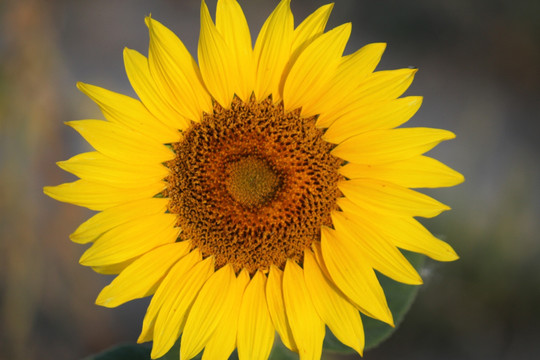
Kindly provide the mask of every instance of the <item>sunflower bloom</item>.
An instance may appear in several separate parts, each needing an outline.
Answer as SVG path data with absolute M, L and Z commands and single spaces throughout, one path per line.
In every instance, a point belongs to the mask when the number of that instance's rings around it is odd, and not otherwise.
M 349 55 L 342 55 L 352 29 L 349 23 L 324 31 L 332 5 L 322 6 L 295 28 L 288 0 L 282 0 L 263 25 L 254 47 L 246 19 L 236 0 L 218 0 L 215 23 L 203 1 L 201 11 L 201 27 L 197 63 L 174 33 L 149 16 L 146 21 L 150 36 L 148 57 L 128 48 L 124 52 L 126 72 L 139 100 L 80 82 L 77 87 L 99 105 L 106 119 L 67 122 L 96 150 L 57 163 L 63 169 L 81 178 L 74 182 L 45 188 L 45 193 L 55 199 L 99 211 L 71 234 L 73 242 L 90 245 L 79 262 L 103 274 L 119 274 L 97 297 L 97 304 L 112 308 L 139 297 L 153 296 L 143 322 L 139 342 L 153 341 L 152 358 L 164 356 L 181 335 L 180 359 L 191 359 L 203 350 L 203 359 L 227 359 L 236 348 L 241 360 L 268 359 L 277 332 L 285 346 L 305 359 L 320 359 L 326 326 L 344 344 L 362 354 L 365 338 L 360 312 L 393 326 L 393 318 L 374 270 L 405 284 L 421 284 L 423 280 L 398 249 L 421 253 L 442 262 L 458 259 L 449 245 L 431 235 L 414 217 L 434 217 L 449 207 L 411 188 L 454 186 L 464 180 L 460 174 L 423 153 L 455 135 L 448 131 L 428 128 L 396 128 L 408 121 L 421 106 L 421 96 L 400 97 L 412 82 L 416 69 L 374 71 L 386 44 L 372 43 Z

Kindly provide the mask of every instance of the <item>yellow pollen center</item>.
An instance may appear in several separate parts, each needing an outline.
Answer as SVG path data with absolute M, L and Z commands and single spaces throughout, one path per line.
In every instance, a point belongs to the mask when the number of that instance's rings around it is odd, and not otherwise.
M 261 206 L 272 198 L 279 186 L 280 181 L 277 175 L 265 161 L 252 156 L 248 156 L 239 160 L 229 165 L 227 177 L 225 181 L 226 187 L 234 200 L 243 205 L 252 207 Z

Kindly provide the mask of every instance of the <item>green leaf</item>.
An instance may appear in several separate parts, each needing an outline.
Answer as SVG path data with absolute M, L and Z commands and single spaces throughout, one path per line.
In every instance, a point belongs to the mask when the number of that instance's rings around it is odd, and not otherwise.
M 366 350 L 377 346 L 392 335 L 396 330 L 413 303 L 418 291 L 419 286 L 403 284 L 395 281 L 377 273 L 378 278 L 386 296 L 389 307 L 393 315 L 395 324 L 395 329 L 384 323 L 366 316 L 362 315 L 365 334 L 365 348 Z M 324 342 L 324 349 L 329 352 L 346 353 L 353 353 L 356 351 L 343 344 L 327 329 L 326 336 Z M 425 261 L 425 256 L 417 253 L 402 251 L 404 255 L 415 268 L 419 271 L 422 267 Z

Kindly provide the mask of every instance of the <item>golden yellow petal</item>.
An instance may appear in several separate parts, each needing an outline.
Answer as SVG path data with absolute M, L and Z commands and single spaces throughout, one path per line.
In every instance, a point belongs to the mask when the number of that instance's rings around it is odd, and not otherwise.
M 180 358 L 188 360 L 196 356 L 206 345 L 222 318 L 226 315 L 225 310 L 230 310 L 230 304 L 235 296 L 236 291 L 236 278 L 232 266 L 228 264 L 217 270 L 204 284 L 190 310 L 186 321 L 181 340 L 180 353 Z
M 147 198 L 119 205 L 105 210 L 93 216 L 82 224 L 70 235 L 70 239 L 74 242 L 82 244 L 88 243 L 93 241 L 103 233 L 119 225 L 129 221 L 155 214 L 164 213 L 167 207 L 168 199 L 164 198 Z
M 188 240 L 159 247 L 147 253 L 136 260 L 128 266 L 108 285 L 101 291 L 96 301 L 96 304 L 107 307 L 115 307 L 131 300 L 148 296 L 154 293 L 158 285 L 170 269 L 179 259 L 188 254 L 191 244 Z
M 361 253 L 352 253 L 350 248 L 347 242 L 333 230 L 323 226 L 321 236 L 321 246 L 324 262 L 331 276 L 332 280 L 343 294 L 346 295 L 353 304 L 364 313 L 369 316 L 380 320 L 393 326 L 393 317 L 388 307 L 384 293 L 374 272 L 370 265 L 366 262 Z
M 139 343 L 153 340 L 154 334 L 155 321 L 166 301 L 167 303 L 167 310 L 173 304 L 169 303 L 178 297 L 176 296 L 182 291 L 182 287 L 187 280 L 186 275 L 194 266 L 200 263 L 202 257 L 199 250 L 195 249 L 178 261 L 170 270 L 159 286 L 157 290 L 153 296 L 143 321 L 142 330 L 137 342 Z
M 459 258 L 451 246 L 435 237 L 416 220 L 409 216 L 385 214 L 368 210 L 356 205 L 346 198 L 339 198 L 337 203 L 341 209 L 354 218 L 355 222 L 363 222 L 364 227 L 370 227 L 372 232 L 376 232 L 399 248 L 424 254 L 438 261 L 452 261 Z
M 255 95 L 257 99 L 262 100 L 272 94 L 274 102 L 278 102 L 281 98 L 281 94 L 279 90 L 279 86 L 281 82 L 283 71 L 289 59 L 294 35 L 294 25 L 293 16 L 290 9 L 290 0 L 282 0 L 265 22 L 259 34 L 255 45 L 254 54 L 256 65 Z
M 56 162 L 59 167 L 83 179 L 93 182 L 123 188 L 139 188 L 148 186 L 152 186 L 162 181 L 169 174 L 169 170 L 161 164 L 142 164 L 136 165 L 113 159 L 98 152 L 90 152 L 77 155 L 65 161 Z
M 363 225 L 366 221 L 339 211 L 332 211 L 332 217 L 333 223 L 336 233 L 352 252 L 357 253 L 361 253 L 371 266 L 383 274 L 399 282 L 415 285 L 422 284 L 422 280 L 420 276 L 414 268 L 395 246 L 389 242 L 377 232 L 371 230 L 371 227 Z M 387 226 L 393 226 L 390 222 Z
M 253 277 L 244 292 L 239 314 L 237 339 L 238 355 L 240 359 L 266 360 L 270 353 L 274 340 L 275 329 L 272 323 L 266 302 L 265 290 L 266 282 L 266 277 L 262 272 L 258 271 Z
M 292 351 L 296 351 L 297 350 L 287 317 L 283 297 L 283 286 L 282 282 L 283 274 L 281 270 L 274 266 L 271 266 L 269 271 L 266 289 L 266 296 L 268 308 L 273 324 L 280 337 L 283 344 Z
M 43 189 L 45 194 L 56 200 L 69 203 L 80 206 L 86 207 L 92 210 L 101 211 L 124 203 L 152 197 L 165 189 L 165 183 L 156 183 L 151 185 L 138 188 L 126 189 L 92 182 L 85 180 L 78 180 L 71 183 L 66 183 L 55 186 L 47 186 Z
M 327 141 L 336 144 L 338 144 L 353 136 L 361 134 L 371 130 L 388 129 L 396 127 L 408 121 L 419 109 L 422 102 L 422 97 L 406 97 L 387 101 L 379 102 L 367 105 L 361 105 L 358 107 L 349 107 L 326 131 L 322 137 Z
M 145 19 L 149 30 L 150 38 L 148 63 L 151 74 L 158 88 L 160 95 L 164 97 L 175 110 L 186 118 L 195 121 L 200 121 L 203 112 L 211 113 L 212 107 L 211 99 L 205 88 L 197 64 L 179 38 L 171 31 L 154 19 L 148 17 Z
M 341 112 L 348 112 L 351 107 L 356 108 L 378 102 L 396 99 L 405 92 L 412 82 L 417 69 L 400 69 L 398 70 L 380 71 L 372 74 L 358 83 L 352 82 L 347 89 L 336 90 L 336 96 L 342 96 L 338 106 L 334 105 L 326 110 L 321 109 L 321 115 L 317 121 L 317 127 L 321 128 L 325 128 L 329 126 L 336 120 L 339 115 L 335 109 L 341 109 Z M 349 92 L 344 92 L 344 90 L 349 90 Z
M 292 261 L 288 260 L 285 267 L 283 278 L 283 294 L 286 311 L 291 329 L 299 354 L 300 360 L 311 360 L 320 359 L 322 351 L 322 346 L 325 334 L 325 326 L 314 306 L 306 285 L 302 268 Z
M 163 245 L 175 242 L 179 233 L 179 229 L 174 227 L 176 220 L 176 215 L 170 214 L 158 214 L 130 221 L 120 225 L 101 235 L 85 253 L 81 256 L 80 263 L 87 266 L 100 266 L 119 263 L 144 254 L 151 250 Z
M 410 216 L 433 217 L 451 208 L 424 194 L 390 183 L 373 179 L 355 179 L 353 180 L 341 181 L 338 186 L 345 196 L 358 206 L 377 212 L 387 214 L 393 214 L 405 216 Z
M 350 35 L 351 28 L 351 24 L 347 23 L 336 28 L 321 35 L 311 42 L 299 55 L 287 76 L 283 90 L 283 99 L 286 112 L 301 107 L 304 115 L 304 108 L 306 113 L 312 113 L 311 110 L 304 105 L 311 99 L 318 98 L 320 94 L 326 91 L 326 86 L 334 74 L 341 60 L 341 56 Z
M 339 170 L 341 174 L 350 179 L 365 178 L 371 178 L 389 182 L 405 187 L 416 188 L 429 188 L 453 186 L 458 184 L 464 181 L 464 176 L 435 159 L 425 156 L 418 156 L 412 158 L 397 162 L 375 165 L 365 165 L 348 163 Z
M 126 72 L 130 82 L 134 90 L 137 94 L 146 108 L 158 119 L 173 129 L 185 130 L 189 125 L 189 121 L 174 109 L 160 93 L 157 85 L 151 75 L 149 70 L 148 59 L 137 51 L 126 48 L 124 50 L 124 60 Z
M 203 353 L 202 360 L 227 360 L 236 347 L 237 332 L 240 307 L 245 289 L 250 280 L 249 274 L 243 269 L 235 280 L 235 289 L 230 301 L 224 305 L 224 315 L 218 325 L 208 342 Z
M 304 274 L 306 285 L 314 305 L 321 318 L 328 326 L 333 333 L 342 343 L 354 349 L 362 356 L 364 346 L 364 334 L 362 322 L 359 312 L 340 292 L 332 281 L 326 278 L 317 263 L 314 254 L 310 251 L 306 249 L 304 260 Z
M 292 50 L 293 54 L 302 50 L 305 46 L 313 41 L 318 36 L 323 33 L 334 4 L 332 3 L 320 7 L 306 18 L 294 31 L 294 39 L 292 45 Z
M 228 46 L 232 51 L 236 68 L 235 74 L 239 77 L 236 80 L 238 86 L 234 90 L 237 95 L 244 101 L 248 101 L 254 89 L 255 77 L 255 65 L 251 37 L 248 24 L 241 8 L 236 0 L 219 0 L 217 4 L 216 15 L 216 27 Z
M 174 280 L 168 286 L 174 288 L 169 297 L 165 298 L 155 321 L 153 333 L 153 345 L 151 355 L 152 359 L 161 357 L 169 351 L 180 335 L 183 330 L 189 311 L 199 292 L 202 287 L 214 272 L 214 262 L 213 257 L 208 257 L 191 268 L 180 277 L 174 274 Z
M 96 150 L 105 155 L 118 160 L 137 165 L 142 163 L 147 164 L 159 164 L 173 159 L 176 155 L 164 145 L 142 134 L 129 129 L 122 125 L 105 121 L 97 120 L 81 120 L 67 122 L 65 123 L 73 128 Z
M 91 85 L 78 82 L 77 87 L 98 104 L 107 120 L 121 124 L 135 131 L 150 137 L 161 143 L 170 143 L 179 141 L 180 135 L 177 130 L 166 125 L 153 116 L 141 102 L 128 96 L 110 91 L 106 89 Z
M 446 130 L 427 128 L 397 128 L 399 129 L 375 130 L 360 134 L 349 138 L 338 145 L 332 152 L 333 155 L 341 158 L 352 163 L 373 165 L 394 162 L 411 158 L 422 154 L 430 150 L 442 141 L 456 138 L 452 132 Z

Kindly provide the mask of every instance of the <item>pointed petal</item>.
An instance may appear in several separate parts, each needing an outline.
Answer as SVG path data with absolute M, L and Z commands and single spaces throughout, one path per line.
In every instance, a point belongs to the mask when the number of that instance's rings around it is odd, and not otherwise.
M 332 3 L 320 7 L 306 18 L 294 31 L 294 38 L 292 46 L 293 54 L 297 49 L 302 50 L 304 46 L 310 43 L 318 36 L 323 33 L 334 4 Z
M 206 4 L 203 0 L 201 4 L 201 26 L 198 50 L 198 55 L 200 66 L 202 76 L 206 85 L 215 100 L 225 108 L 229 107 L 235 92 L 240 88 L 239 81 L 239 70 L 233 50 L 227 44 L 222 36 L 215 27 Z
M 286 111 L 302 107 L 306 103 L 311 99 L 318 98 L 318 95 L 326 90 L 326 86 L 334 74 L 341 60 L 341 56 L 350 35 L 351 27 L 349 22 L 319 36 L 301 52 L 295 62 L 287 76 L 284 86 L 283 93 L 283 98 Z M 310 113 L 310 109 L 306 109 L 306 113 Z
M 227 360 L 236 347 L 237 333 L 240 307 L 245 289 L 250 280 L 248 272 L 244 270 L 237 277 L 234 285 L 235 289 L 229 302 L 225 306 L 224 315 L 218 325 L 208 342 L 203 353 L 202 360 Z
M 235 296 L 235 276 L 234 271 L 231 265 L 226 265 L 215 272 L 205 283 L 198 295 L 189 312 L 186 322 L 181 340 L 180 353 L 180 358 L 188 360 L 196 356 L 206 345 L 225 313 L 229 308 L 226 303 L 231 301 L 231 297 Z
M 314 305 L 321 318 L 328 326 L 333 333 L 342 343 L 354 349 L 362 356 L 364 345 L 364 331 L 360 315 L 358 311 L 341 293 L 330 280 L 324 276 L 311 251 L 306 251 L 304 259 L 304 273 L 306 285 Z
M 321 245 L 324 262 L 334 282 L 341 292 L 343 292 L 355 306 L 368 316 L 378 319 L 393 326 L 393 321 L 392 314 L 388 307 L 384 293 L 373 270 L 362 257 L 361 253 L 352 253 L 346 242 L 332 230 L 323 226 L 321 237 Z
M 175 129 L 165 125 L 152 115 L 141 102 L 128 96 L 113 92 L 106 89 L 91 85 L 78 82 L 77 87 L 99 105 L 105 117 L 112 122 L 121 124 L 135 131 L 150 137 L 161 143 L 170 143 L 179 141 L 180 136 L 179 132 Z
M 255 78 L 255 68 L 251 37 L 247 21 L 240 6 L 236 0 L 221 0 L 217 2 L 216 17 L 216 27 L 227 45 L 231 49 L 234 56 L 234 61 L 238 76 L 237 83 L 238 88 L 234 89 L 236 94 L 245 101 L 248 101 L 254 88 Z
M 146 198 L 107 209 L 95 215 L 83 223 L 70 235 L 70 239 L 74 242 L 82 244 L 88 243 L 93 241 L 103 233 L 119 225 L 129 221 L 156 214 L 164 213 L 167 207 L 168 199 L 164 198 Z
M 213 257 L 209 257 L 199 263 L 186 272 L 182 278 L 175 277 L 174 282 L 168 285 L 176 289 L 170 296 L 164 300 L 158 315 L 155 321 L 153 337 L 154 341 L 151 354 L 152 359 L 161 357 L 172 347 L 180 335 L 184 327 L 189 311 L 199 292 L 202 287 L 214 272 L 214 264 Z
M 345 113 L 349 112 L 351 108 L 356 108 L 378 102 L 391 100 L 399 97 L 405 92 L 412 82 L 417 69 L 400 69 L 398 70 L 380 71 L 372 74 L 364 80 L 359 83 L 353 83 L 347 88 L 336 89 L 335 96 L 342 97 L 338 105 L 333 105 L 333 101 L 329 101 L 325 111 L 321 108 L 321 115 L 317 122 L 317 127 L 322 128 L 330 126 L 340 115 L 340 113 Z M 341 112 L 335 110 L 341 108 Z M 350 92 L 346 93 L 347 89 Z
M 353 180 L 343 181 L 337 185 L 343 194 L 354 203 L 364 208 L 381 213 L 392 214 L 396 214 L 404 216 L 410 216 L 433 217 L 450 208 L 434 199 L 428 196 L 410 189 L 389 183 L 372 179 L 357 179 Z
M 83 179 L 93 182 L 123 188 L 139 188 L 148 186 L 152 186 L 160 182 L 169 174 L 169 170 L 161 164 L 140 164 L 138 165 L 130 164 L 107 157 L 98 152 L 87 152 L 75 156 L 65 161 L 56 162 L 59 167 Z
M 152 340 L 154 336 L 162 336 L 154 334 L 155 321 L 159 314 L 165 303 L 167 303 L 166 311 L 170 311 L 171 301 L 178 299 L 177 295 L 182 292 L 186 282 L 190 280 L 187 277 L 188 272 L 196 265 L 201 263 L 201 255 L 199 250 L 195 249 L 178 261 L 170 270 L 159 286 L 157 290 L 153 296 L 144 318 L 141 333 L 137 342 L 139 343 Z M 193 294 L 193 299 L 197 294 Z
M 91 267 L 94 271 L 100 274 L 107 275 L 115 275 L 119 274 L 135 261 L 139 258 L 137 257 L 125 261 L 114 264 L 99 266 L 95 266 Z
M 87 207 L 92 210 L 101 211 L 124 203 L 152 197 L 165 189 L 166 183 L 156 183 L 152 185 L 134 189 L 126 189 L 105 185 L 84 180 L 78 180 L 71 183 L 66 183 L 55 186 L 47 186 L 43 189 L 45 194 L 56 200 L 73 204 L 79 206 Z
M 365 106 L 361 106 L 357 108 L 350 107 L 350 111 L 344 114 L 340 117 L 328 128 L 323 137 L 327 141 L 336 144 L 338 144 L 349 138 L 372 130 L 389 129 L 396 127 L 408 121 L 419 109 L 422 102 L 422 97 L 407 97 L 383 102 L 379 102 Z
M 264 360 L 268 359 L 274 340 L 275 329 L 272 323 L 266 302 L 265 290 L 266 280 L 266 276 L 259 271 L 253 276 L 244 293 L 239 316 L 237 340 L 238 352 L 239 359 L 246 359 L 255 360 L 259 359 Z
M 322 351 L 322 345 L 325 334 L 325 329 L 324 324 L 314 306 L 307 288 L 304 277 L 303 271 L 297 264 L 290 260 L 288 260 L 284 270 L 283 281 L 283 290 L 284 302 L 291 329 L 299 354 L 301 360 L 320 359 Z
M 118 226 L 103 234 L 82 256 L 80 260 L 81 264 L 87 266 L 100 266 L 119 263 L 141 255 L 153 249 L 163 245 L 175 242 L 179 233 L 179 229 L 174 227 L 177 217 L 172 214 L 158 214 L 128 222 Z
M 459 258 L 451 246 L 433 236 L 425 227 L 412 217 L 394 216 L 382 214 L 364 209 L 356 205 L 346 198 L 339 198 L 337 203 L 341 209 L 354 217 L 355 222 L 363 222 L 364 227 L 371 227 L 372 231 L 376 232 L 399 248 L 424 254 L 438 261 L 453 261 Z
M 156 83 L 161 96 L 165 97 L 174 109 L 183 116 L 194 121 L 200 121 L 203 112 L 212 112 L 211 98 L 205 88 L 197 64 L 178 37 L 159 22 L 147 16 L 145 20 L 148 27 L 150 36 L 149 55 L 148 61 L 150 72 Z
M 355 253 L 361 253 L 371 266 L 385 275 L 399 282 L 415 285 L 422 284 L 422 280 L 420 276 L 414 268 L 392 243 L 390 243 L 377 232 L 371 231 L 371 227 L 363 226 L 364 221 L 360 221 L 356 222 L 357 217 L 349 217 L 347 213 L 333 211 L 332 216 L 333 224 L 337 234 L 343 242 L 347 242 L 348 248 L 356 250 Z
M 257 68 L 256 73 L 255 95 L 258 100 L 262 100 L 271 95 L 273 96 L 273 101 L 277 102 L 282 98 L 279 89 L 284 69 L 289 59 L 292 45 L 294 28 L 294 22 L 292 13 L 290 9 L 290 0 L 282 0 L 265 22 L 260 32 L 255 45 L 254 54 Z
M 173 159 L 176 155 L 165 146 L 149 138 L 142 134 L 133 131 L 121 125 L 109 122 L 98 120 L 81 120 L 67 122 L 65 123 L 74 129 L 96 150 L 105 155 L 115 159 L 137 165 L 142 163 L 147 164 L 159 164 Z
M 453 133 L 445 130 L 428 128 L 398 128 L 400 129 L 376 130 L 351 137 L 340 144 L 332 151 L 333 155 L 353 163 L 374 165 L 398 161 L 408 159 L 422 154 L 430 150 L 442 141 L 456 138 Z
M 464 176 L 437 160 L 426 156 L 419 156 L 408 159 L 402 161 L 377 165 L 365 165 L 348 163 L 339 170 L 341 174 L 350 179 L 363 178 L 371 178 L 393 183 L 404 187 L 415 188 L 431 188 L 453 186 L 464 182 Z
M 113 308 L 131 300 L 148 296 L 154 293 L 157 286 L 171 268 L 179 259 L 188 254 L 192 244 L 188 241 L 183 241 L 159 247 L 147 253 L 136 260 L 127 267 L 108 285 L 101 291 L 95 303 L 102 306 Z
M 271 266 L 268 277 L 266 289 L 266 294 L 268 309 L 273 323 L 276 330 L 280 336 L 282 342 L 286 347 L 292 351 L 296 351 L 297 350 L 287 317 L 283 297 L 283 286 L 282 282 L 283 274 L 281 270 L 274 266 Z
M 126 48 L 124 50 L 124 60 L 126 72 L 130 82 L 134 90 L 137 94 L 146 108 L 158 119 L 170 127 L 175 129 L 184 130 L 189 126 L 189 121 L 174 109 L 161 94 L 161 92 L 151 75 L 149 70 L 148 59 L 137 51 Z

